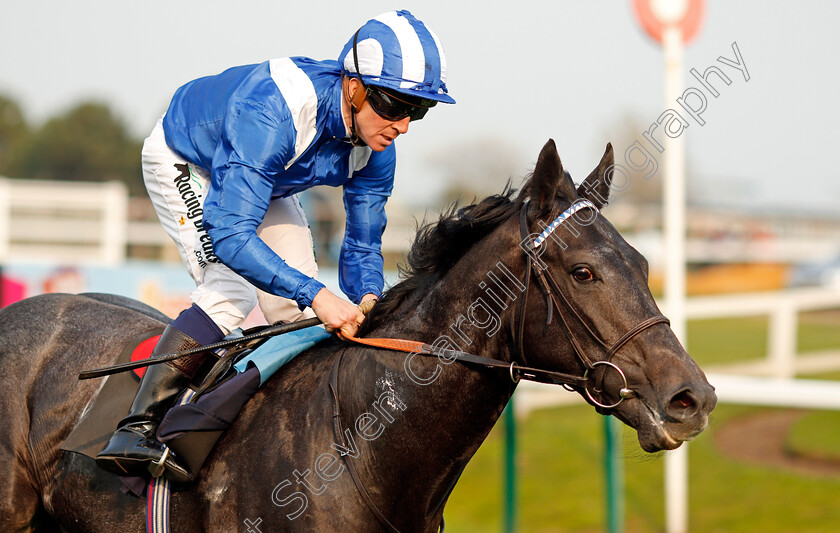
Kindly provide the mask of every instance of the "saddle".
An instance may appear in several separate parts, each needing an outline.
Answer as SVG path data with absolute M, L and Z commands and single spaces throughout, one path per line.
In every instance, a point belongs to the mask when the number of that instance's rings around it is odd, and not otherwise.
M 267 379 L 294 357 L 330 336 L 323 328 L 304 329 L 279 336 L 254 340 L 212 353 L 216 357 L 209 357 L 188 388 L 164 417 L 157 430 L 157 439 L 167 445 L 185 461 L 196 476 L 218 440 L 226 429 L 232 425 L 237 415 Z M 62 445 L 61 450 L 81 454 L 94 459 L 130 408 L 145 368 L 109 375 L 100 389 L 85 408 L 78 422 Z M 142 360 L 150 356 L 164 328 L 160 327 L 146 332 L 128 342 L 121 352 L 116 363 Z M 251 330 L 232 334 L 231 338 L 248 335 Z

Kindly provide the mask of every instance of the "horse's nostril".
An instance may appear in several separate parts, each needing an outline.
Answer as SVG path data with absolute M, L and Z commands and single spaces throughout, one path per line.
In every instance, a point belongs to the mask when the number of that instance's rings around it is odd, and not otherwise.
M 683 390 L 676 394 L 670 401 L 669 407 L 672 414 L 686 414 L 697 409 L 697 403 L 692 393 L 688 390 Z

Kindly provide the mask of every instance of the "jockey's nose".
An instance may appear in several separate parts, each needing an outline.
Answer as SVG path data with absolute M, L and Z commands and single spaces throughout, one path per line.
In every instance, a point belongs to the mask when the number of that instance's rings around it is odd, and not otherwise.
M 404 134 L 407 132 L 410 120 L 409 116 L 402 119 L 394 122 L 394 126 L 400 134 Z

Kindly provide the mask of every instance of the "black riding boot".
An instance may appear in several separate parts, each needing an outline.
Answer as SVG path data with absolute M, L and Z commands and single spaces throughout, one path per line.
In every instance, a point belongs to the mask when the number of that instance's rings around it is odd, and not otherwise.
M 178 394 L 188 385 L 195 370 L 205 358 L 205 354 L 195 354 L 175 361 L 148 366 L 131 407 L 129 414 L 122 420 L 106 445 L 96 458 L 97 465 L 104 470 L 120 475 L 141 476 L 148 472 L 159 475 L 163 466 L 162 476 L 174 482 L 188 482 L 192 480 L 192 474 L 182 461 L 168 448 L 156 440 L 156 430 L 164 415 L 173 404 Z M 178 352 L 200 346 L 198 342 L 169 325 L 162 335 L 151 357 L 167 353 Z

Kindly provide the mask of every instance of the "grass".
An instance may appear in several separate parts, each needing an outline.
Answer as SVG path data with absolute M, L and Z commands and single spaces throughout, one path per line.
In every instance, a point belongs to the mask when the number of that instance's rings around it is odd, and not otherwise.
M 714 443 L 715 431 L 729 421 L 759 411 L 754 408 L 722 406 L 715 411 L 713 426 L 689 447 L 690 494 L 690 530 L 703 532 L 786 533 L 793 531 L 822 532 L 835 531 L 840 521 L 840 478 L 806 476 L 767 466 L 742 463 L 727 457 Z M 605 530 L 605 488 L 603 468 L 603 420 L 586 405 L 538 411 L 519 424 L 518 484 L 518 524 L 520 532 L 600 532 Z M 448 532 L 501 532 L 503 458 L 501 426 L 491 435 L 464 473 L 446 509 Z M 623 430 L 625 493 L 625 530 L 629 532 L 658 532 L 664 530 L 663 454 L 647 455 L 640 451 L 633 431 L 627 428 Z
M 840 412 L 832 411 L 811 412 L 795 423 L 788 437 L 786 448 L 790 453 L 801 455 L 807 455 L 829 460 L 840 463 Z
M 713 414 L 710 428 L 689 446 L 690 500 L 689 530 L 700 532 L 753 533 L 824 532 L 836 531 L 840 522 L 840 477 L 802 475 L 762 464 L 749 464 L 729 458 L 715 445 L 715 433 L 724 425 L 765 409 L 721 404 Z M 518 531 L 523 533 L 580 532 L 605 532 L 606 503 L 603 464 L 603 418 L 586 405 L 536 411 L 518 423 Z M 502 531 L 503 487 L 502 425 L 497 426 L 466 469 L 446 508 L 447 531 L 458 533 Z M 634 533 L 664 532 L 664 509 L 663 454 L 649 455 L 640 450 L 633 429 L 622 428 L 623 463 L 625 483 L 625 532 Z M 689 351 L 702 365 L 761 358 L 766 354 L 767 319 L 748 318 L 736 320 L 706 320 L 689 323 L 688 335 Z M 829 453 L 836 458 L 840 445 L 840 413 L 814 413 L 807 416 L 792 430 L 788 445 L 804 453 Z M 805 351 L 840 348 L 840 329 L 822 313 L 802 315 L 798 349 Z M 821 379 L 840 379 L 840 372 L 820 377 Z
M 800 326 L 798 342 L 798 351 L 803 352 L 833 349 L 840 347 L 840 312 L 836 311 L 826 311 L 822 312 L 815 312 L 803 313 L 800 317 Z

